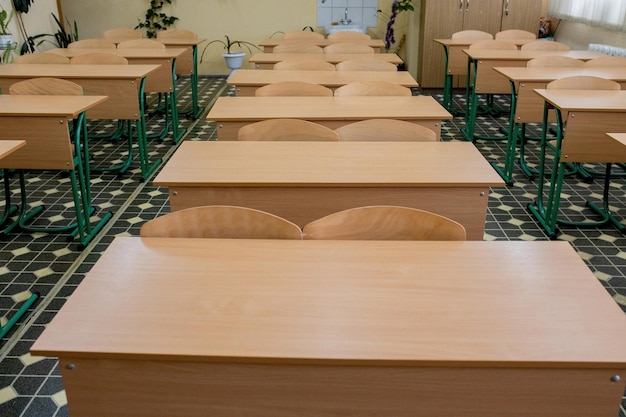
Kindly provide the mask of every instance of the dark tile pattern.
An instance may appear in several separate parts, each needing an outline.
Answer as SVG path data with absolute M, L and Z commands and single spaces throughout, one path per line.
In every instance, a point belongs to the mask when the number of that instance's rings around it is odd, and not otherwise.
M 144 221 L 169 211 L 167 190 L 141 181 L 136 162 L 132 168 L 126 174 L 96 173 L 92 175 L 94 201 L 97 208 L 96 217 L 102 212 L 111 211 L 114 217 L 92 243 L 82 251 L 64 235 L 13 232 L 0 241 L 0 316 L 9 317 L 31 291 L 38 291 L 42 296 L 31 310 L 0 343 L 0 417 L 60 417 L 69 415 L 57 361 L 52 358 L 34 358 L 27 353 L 31 345 L 116 235 L 135 235 Z M 583 228 L 563 227 L 558 239 L 569 241 L 618 305 L 626 312 L 626 237 L 610 226 L 599 228 Z M 517 169 L 513 186 L 491 190 L 485 233 L 485 240 L 548 240 L 547 236 L 525 208 L 536 196 L 536 185 Z M 46 209 L 39 222 L 48 223 L 51 215 L 58 216 L 57 224 L 72 219 L 68 179 L 59 173 L 28 172 L 28 192 L 30 205 L 44 204 Z M 574 220 L 590 214 L 583 204 L 590 198 L 596 200 L 601 197 L 602 182 L 599 178 L 590 184 L 573 177 L 567 179 L 563 192 L 562 217 Z M 123 140 L 91 139 L 90 144 L 95 156 L 94 164 L 109 164 L 125 157 L 126 144 Z M 184 140 L 215 140 L 215 124 L 201 118 L 196 121 L 181 116 L 181 127 L 189 128 Z M 219 94 L 233 94 L 225 85 L 223 78 L 200 78 L 200 105 L 208 107 Z M 624 177 L 614 179 L 611 188 L 612 208 L 617 217 L 626 219 L 626 190 Z M 482 116 L 477 125 L 477 134 L 499 134 L 508 124 L 508 117 Z M 490 162 L 503 162 L 505 141 L 477 141 L 476 145 Z M 149 146 L 151 158 L 168 158 L 175 149 L 170 136 L 161 141 L 151 140 Z M 443 124 L 442 140 L 463 140 L 459 130 L 465 125 L 462 116 Z M 178 81 L 179 102 L 183 112 L 191 107 L 191 92 L 188 78 L 181 77 Z M 112 131 L 117 124 L 109 121 L 89 124 L 91 135 Z M 148 124 L 154 132 L 159 131 L 165 121 L 161 114 L 151 115 Z M 528 162 L 536 163 L 538 150 L 536 142 L 529 141 Z M 508 106 L 508 98 L 496 96 L 496 103 L 504 108 Z M 529 135 L 539 135 L 538 125 L 528 126 Z M 458 93 L 455 98 L 456 106 L 463 107 L 464 97 Z M 625 417 L 626 398 L 619 411 L 619 417 Z M 431 94 L 440 99 L 440 91 L 426 91 L 421 94 Z M 157 96 L 149 96 L 149 102 L 154 109 Z M 13 190 L 17 184 L 12 178 Z

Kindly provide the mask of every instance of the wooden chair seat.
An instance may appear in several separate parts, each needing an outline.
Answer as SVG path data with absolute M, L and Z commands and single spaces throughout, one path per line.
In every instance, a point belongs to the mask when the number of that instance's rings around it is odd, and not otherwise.
M 333 130 L 317 123 L 299 119 L 270 119 L 248 124 L 241 127 L 238 132 L 238 140 L 243 141 L 338 141 L 340 136 Z
M 233 206 L 200 206 L 172 212 L 144 223 L 140 230 L 140 237 L 206 238 L 245 239 L 302 239 L 301 229 L 295 224 L 287 220 L 269 213 L 249 208 Z
M 299 81 L 284 81 L 265 85 L 256 89 L 255 96 L 333 96 L 333 91 L 327 87 L 317 84 Z
M 462 225 L 450 219 L 431 212 L 413 208 L 393 206 L 369 206 L 349 209 L 328 215 L 303 226 L 303 239 L 350 240 L 416 240 L 461 241 L 466 239 L 466 231 Z

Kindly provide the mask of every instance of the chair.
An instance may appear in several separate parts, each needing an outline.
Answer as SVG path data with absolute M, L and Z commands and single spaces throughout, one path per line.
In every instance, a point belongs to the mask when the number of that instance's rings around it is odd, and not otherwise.
M 355 122 L 340 127 L 334 130 L 339 136 L 339 141 L 437 141 L 437 135 L 433 130 L 421 125 L 401 120 L 389 119 L 369 119 L 361 121 Z
M 31 232 L 43 232 L 47 233 L 70 232 L 78 237 L 82 246 L 86 245 L 111 217 L 113 213 L 107 213 L 93 225 L 91 217 L 94 210 L 91 204 L 91 197 L 88 147 L 86 137 L 87 129 L 84 111 L 74 122 L 72 132 L 73 146 L 70 142 L 70 135 L 67 124 L 59 124 L 59 131 L 52 134 L 49 132 L 33 131 L 29 133 L 29 141 L 33 141 L 28 158 L 27 166 L 22 165 L 20 168 L 64 170 L 68 172 L 72 193 L 76 222 L 64 226 L 48 227 L 25 224 L 43 210 L 44 206 L 38 206 L 28 212 L 26 185 L 24 169 L 19 169 L 19 179 L 21 195 L 21 208 L 17 219 L 5 229 L 3 233 L 7 233 L 16 227 Z M 12 84 L 9 88 L 10 95 L 40 95 L 83 96 L 83 89 L 79 84 L 63 79 L 42 77 L 29 79 Z M 56 160 L 61 159 L 67 161 L 63 164 L 63 168 L 49 167 L 50 159 Z M 5 189 L 8 189 L 8 177 L 5 177 Z M 12 206 L 7 200 L 7 209 Z M 42 146 L 37 146 L 38 140 Z M 30 129 L 25 127 L 25 132 Z
M 340 62 L 335 65 L 336 70 L 341 71 L 397 71 L 397 67 L 396 65 L 374 56 L 366 56 L 362 57 L 358 57 Z
M 255 96 L 265 96 L 263 97 L 272 96 L 332 96 L 333 92 L 331 89 L 321 85 L 307 82 L 297 81 L 284 81 L 265 85 L 256 89 Z
M 157 32 L 157 40 L 162 39 L 197 39 L 197 34 L 189 30 L 183 29 L 168 29 Z
M 521 46 L 521 50 L 558 51 L 570 51 L 570 46 L 563 43 L 553 41 L 539 40 L 535 40 L 537 41 L 532 41 L 525 44 Z
M 350 83 L 335 89 L 334 94 L 336 96 L 411 96 L 412 94 L 411 89 L 401 85 L 383 81 L 359 81 Z
M 338 141 L 339 139 L 337 132 L 325 126 L 309 121 L 298 119 L 270 119 L 248 124 L 241 127 L 238 132 L 238 140 L 243 141 Z
M 99 52 L 95 52 L 91 53 L 87 53 L 79 55 L 72 57 L 70 63 L 73 64 L 83 64 L 126 65 L 128 64 L 128 60 L 124 57 L 117 55 L 113 53 Z
M 354 43 L 367 43 L 371 41 L 371 36 L 367 34 L 358 32 L 350 31 L 340 31 L 328 35 L 327 38 L 328 42 L 332 44 L 333 43 L 349 42 Z
M 585 62 L 574 58 L 562 56 L 541 56 L 527 61 L 526 66 L 529 67 L 564 67 L 573 68 L 585 66 Z
M 68 44 L 67 49 L 83 49 L 87 48 L 92 49 L 116 49 L 116 45 L 110 40 L 102 38 L 92 38 L 86 39 L 76 41 Z
M 324 35 L 316 32 L 301 30 L 297 31 L 291 31 L 287 32 L 283 35 L 282 40 L 286 41 L 309 42 L 319 42 L 324 40 Z
M 142 32 L 138 30 L 129 28 L 116 28 L 112 29 L 106 30 L 103 33 L 103 38 L 108 39 L 115 40 L 134 39 L 138 39 L 143 37 Z
M 374 49 L 368 45 L 356 43 L 348 42 L 342 42 L 338 43 L 333 43 L 323 48 L 323 52 L 326 54 L 374 54 Z
M 531 32 L 523 30 L 515 29 L 509 29 L 511 30 L 506 30 L 498 32 L 494 35 L 496 40 L 502 40 L 511 39 L 515 40 L 520 39 L 536 39 L 537 35 Z
M 603 57 L 595 58 L 585 62 L 585 67 L 626 67 L 626 57 L 622 56 L 605 56 Z
M 166 48 L 164 44 L 158 41 L 153 39 L 142 38 L 140 39 L 133 39 L 120 42 L 117 47 L 119 49 L 164 49 Z
M 463 226 L 455 221 L 431 212 L 413 208 L 394 206 L 369 206 L 349 209 L 331 214 L 311 222 L 303 227 L 303 239 L 348 240 L 416 240 L 461 241 L 466 239 L 466 232 Z
M 300 59 L 294 58 L 279 62 L 274 64 L 273 69 L 278 70 L 314 70 L 331 71 L 335 71 L 335 66 L 331 63 L 322 60 Z
M 294 42 L 286 42 L 278 45 L 273 48 L 273 53 L 296 54 L 321 54 L 325 51 L 321 47 L 313 44 L 308 43 Z
M 194 207 L 173 212 L 144 223 L 140 229 L 140 237 L 203 238 L 248 239 L 302 239 L 301 229 L 295 224 L 287 220 L 269 213 L 249 208 L 234 206 L 215 206 Z
M 459 31 L 452 34 L 451 39 L 457 39 L 478 40 L 491 40 L 494 38 L 492 34 L 483 31 L 473 30 L 465 30 L 463 31 Z
M 13 63 L 16 64 L 70 64 L 70 59 L 64 56 L 58 54 L 42 52 L 43 53 L 35 53 L 22 55 L 15 57 Z
M 621 88 L 619 83 L 615 81 L 598 77 L 590 76 L 573 76 L 571 77 L 567 77 L 552 81 L 546 85 L 546 89 L 559 89 L 582 90 L 620 90 Z

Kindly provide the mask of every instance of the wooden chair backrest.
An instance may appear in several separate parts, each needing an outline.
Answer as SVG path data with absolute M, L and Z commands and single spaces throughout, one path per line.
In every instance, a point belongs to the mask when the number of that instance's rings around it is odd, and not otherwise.
M 362 44 L 350 42 L 342 42 L 338 43 L 333 43 L 323 48 L 323 52 L 327 54 L 374 54 L 374 49 L 366 44 Z
M 273 53 L 288 53 L 299 54 L 303 53 L 310 54 L 321 54 L 324 52 L 323 48 L 314 44 L 309 43 L 295 42 L 286 42 L 278 45 L 273 48 Z
M 339 136 L 339 141 L 433 141 L 437 141 L 437 135 L 433 130 L 421 125 L 407 121 L 391 119 L 369 119 L 361 121 L 354 122 L 335 129 Z
M 116 40 L 123 39 L 138 39 L 143 37 L 142 32 L 138 30 L 129 28 L 112 28 L 114 29 L 105 30 L 103 33 L 103 38 L 108 39 L 112 39 Z
M 456 32 L 451 35 L 451 39 L 457 39 L 478 40 L 491 40 L 494 38 L 492 34 L 483 31 L 473 30 L 465 30 Z
M 183 29 L 166 29 L 168 30 L 157 31 L 157 40 L 160 39 L 197 39 L 197 34 L 189 30 Z
M 335 131 L 325 126 L 309 121 L 298 119 L 270 119 L 248 124 L 241 127 L 238 132 L 238 140 L 243 141 L 339 141 L 339 136 Z
M 401 85 L 383 81 L 357 81 L 342 86 L 335 89 L 334 94 L 336 96 L 411 96 L 412 94 L 410 89 Z
M 583 90 L 620 90 L 621 88 L 620 84 L 615 81 L 603 78 L 591 76 L 573 76 L 571 77 L 567 77 L 552 81 L 546 85 L 546 89 L 560 89 Z
M 71 81 L 58 78 L 39 77 L 16 82 L 9 87 L 9 94 L 24 95 L 83 95 L 83 87 Z
M 544 56 L 529 60 L 526 64 L 527 67 L 581 67 L 585 65 L 585 62 L 574 58 L 569 57 L 557 56 Z
M 307 82 L 297 81 L 284 81 L 265 85 L 256 89 L 255 96 L 332 96 L 333 92 L 331 89 L 321 85 Z
M 535 40 L 537 41 L 532 41 L 522 45 L 521 50 L 539 50 L 560 51 L 570 51 L 570 46 L 563 43 L 553 41 L 541 40 Z
M 117 48 L 120 49 L 164 49 L 166 48 L 164 44 L 156 40 L 152 39 L 144 38 L 139 39 L 135 39 L 123 41 L 118 44 Z
M 534 33 L 528 31 L 516 29 L 509 29 L 511 30 L 506 30 L 498 32 L 494 35 L 496 40 L 501 39 L 536 39 L 537 35 Z
M 466 239 L 466 231 L 462 225 L 450 219 L 431 212 L 413 208 L 394 206 L 369 206 L 349 209 L 328 215 L 303 226 L 303 239 L 352 240 L 435 240 L 460 241 Z
M 70 59 L 64 56 L 58 54 L 42 52 L 40 53 L 25 54 L 20 56 L 15 57 L 13 63 L 18 64 L 70 64 Z
M 367 34 L 358 32 L 348 31 L 342 31 L 340 32 L 336 32 L 328 35 L 327 40 L 331 43 L 349 42 L 356 43 L 367 43 L 371 40 L 371 36 Z
M 479 41 L 474 43 L 469 46 L 469 50 L 474 50 L 472 51 L 481 50 L 518 50 L 517 46 L 513 43 L 502 40 L 485 40 Z
M 285 41 L 293 41 L 291 40 L 300 41 L 307 41 L 318 42 L 324 40 L 324 35 L 316 32 L 300 30 L 301 31 L 294 31 L 286 32 L 281 39 Z
M 297 225 L 282 218 L 269 213 L 249 208 L 233 206 L 200 206 L 176 211 L 154 219 L 143 224 L 140 230 L 140 237 L 206 238 L 251 239 L 301 239 L 303 234 Z
M 335 66 L 331 63 L 322 60 L 300 59 L 295 58 L 293 59 L 289 59 L 284 61 L 278 62 L 273 65 L 273 69 L 278 70 L 306 70 L 335 71 Z
M 356 57 L 352 59 L 340 62 L 335 65 L 337 71 L 397 71 L 397 67 L 396 65 L 373 56 Z
M 98 52 L 92 53 L 87 53 L 75 56 L 71 58 L 71 64 L 94 64 L 117 65 L 124 65 L 128 64 L 128 60 L 124 57 L 112 53 Z
M 81 49 L 85 48 L 94 49 L 116 49 L 116 45 L 110 40 L 102 38 L 92 38 L 86 39 L 76 41 L 68 44 L 67 49 Z
M 587 67 L 626 67 L 626 57 L 622 56 L 604 56 L 606 57 L 601 57 L 588 60 L 583 64 Z

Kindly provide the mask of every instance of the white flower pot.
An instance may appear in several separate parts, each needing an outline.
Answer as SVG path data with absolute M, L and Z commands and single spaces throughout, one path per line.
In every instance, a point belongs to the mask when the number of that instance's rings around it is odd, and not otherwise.
M 227 67 L 232 70 L 239 69 L 242 65 L 245 54 L 245 52 L 234 52 L 230 53 L 223 53 L 223 56 L 225 59 Z
M 4 50 L 13 45 L 13 35 L 11 34 L 2 34 L 4 35 L 0 35 L 0 49 Z

